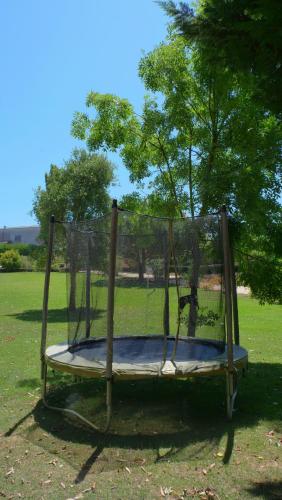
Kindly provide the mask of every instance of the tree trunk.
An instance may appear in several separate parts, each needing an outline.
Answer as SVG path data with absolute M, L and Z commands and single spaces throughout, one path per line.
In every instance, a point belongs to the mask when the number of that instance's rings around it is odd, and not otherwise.
M 75 311 L 76 309 L 76 273 L 75 254 L 76 256 L 75 247 L 75 238 L 73 234 L 71 232 L 70 237 L 70 244 L 69 253 L 70 251 L 69 260 L 70 283 L 69 304 L 69 310 L 71 311 Z
M 69 304 L 69 310 L 71 311 L 75 311 L 76 309 L 76 271 L 75 266 L 71 261 L 70 266 L 70 285 Z
M 199 282 L 200 262 L 200 253 L 199 242 L 197 236 L 195 233 L 195 228 L 193 228 L 192 243 L 192 271 L 189 286 L 190 284 L 190 306 L 188 320 L 188 330 L 187 335 L 191 337 L 195 337 L 198 312 L 198 286 Z
M 138 279 L 141 284 L 144 280 L 145 264 L 145 250 L 143 249 L 138 249 Z

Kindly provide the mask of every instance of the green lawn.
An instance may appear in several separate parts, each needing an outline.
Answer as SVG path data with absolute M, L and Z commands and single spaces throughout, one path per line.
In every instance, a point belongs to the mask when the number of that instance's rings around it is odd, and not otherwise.
M 45 499 L 90 498 L 104 499 L 213 498 L 225 499 L 282 498 L 282 306 L 260 306 L 254 299 L 239 297 L 241 344 L 249 350 L 250 365 L 247 377 L 240 380 L 237 410 L 231 423 L 226 421 L 224 404 L 225 382 L 223 378 L 201 379 L 190 381 L 171 381 L 123 382 L 114 384 L 114 422 L 110 433 L 106 436 L 90 431 L 56 413 L 44 409 L 40 401 L 39 356 L 43 277 L 41 273 L 1 274 L 0 275 L 0 405 L 0 497 Z M 83 384 L 64 378 L 55 377 L 51 375 L 59 384 L 55 395 L 94 418 L 98 408 L 103 408 L 105 383 L 89 381 Z M 54 272 L 51 279 L 49 343 L 64 340 L 67 334 L 65 307 L 65 275 Z M 119 291 L 119 302 L 127 301 L 129 327 L 138 321 L 136 307 L 140 291 L 137 287 Z

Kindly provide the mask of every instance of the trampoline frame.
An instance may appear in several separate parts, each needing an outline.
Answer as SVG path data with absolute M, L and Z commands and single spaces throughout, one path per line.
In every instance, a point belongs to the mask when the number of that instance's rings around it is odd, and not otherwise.
M 227 211 L 225 205 L 220 209 L 224 266 L 225 308 L 226 342 L 226 360 L 215 369 L 208 372 L 198 373 L 192 371 L 186 374 L 179 375 L 180 378 L 189 378 L 194 376 L 226 373 L 226 408 L 228 420 L 232 418 L 235 400 L 237 393 L 238 379 L 237 374 L 239 369 L 246 370 L 248 359 L 247 352 L 239 347 L 239 327 L 236 284 L 233 253 L 230 246 Z M 107 314 L 107 341 L 106 372 L 105 376 L 106 382 L 106 398 L 107 414 L 105 427 L 102 431 L 107 432 L 110 426 L 112 414 L 113 361 L 114 305 L 117 241 L 118 208 L 117 201 L 113 199 L 111 222 L 108 291 Z M 51 405 L 46 401 L 48 364 L 54 368 L 59 369 L 46 355 L 49 289 L 54 238 L 55 217 L 51 215 L 49 227 L 48 250 L 45 275 L 43 305 L 40 359 L 41 357 L 41 371 L 42 399 L 45 406 L 50 409 L 74 416 L 94 429 L 101 431 L 97 426 L 76 411 Z M 234 361 L 233 332 L 235 344 L 242 352 L 241 358 Z M 66 372 L 71 370 L 62 369 L 61 370 Z M 177 378 L 177 373 L 172 376 Z

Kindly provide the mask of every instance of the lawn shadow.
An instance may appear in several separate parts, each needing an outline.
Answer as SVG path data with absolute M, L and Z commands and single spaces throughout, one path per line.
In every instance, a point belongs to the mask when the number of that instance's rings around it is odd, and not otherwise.
M 262 482 L 257 482 L 253 484 L 253 486 L 247 489 L 248 493 L 255 497 L 262 497 L 269 500 L 274 500 L 281 499 L 282 497 L 282 481 L 260 481 Z
M 8 315 L 8 316 L 13 317 L 21 321 L 36 322 L 42 322 L 42 309 L 32 309 L 30 310 L 26 310 L 22 312 Z M 48 309 L 48 323 L 66 323 L 68 320 L 68 308 L 63 308 L 59 309 Z M 98 319 L 103 316 L 107 312 L 103 309 L 91 309 L 90 319 Z M 73 314 L 77 315 L 77 311 Z M 84 311 L 81 312 L 84 314 Z
M 30 378 L 28 379 L 22 379 L 16 382 L 16 384 L 18 387 L 22 387 L 32 389 L 38 389 L 40 386 L 40 382 L 39 378 Z
M 163 279 L 152 278 L 139 280 L 137 277 L 116 277 L 115 283 L 115 287 L 120 288 L 132 288 L 147 289 L 162 288 L 164 289 L 166 285 L 166 281 Z M 97 287 L 108 288 L 108 279 L 98 279 L 92 283 L 93 288 Z M 176 288 L 175 281 L 174 279 L 170 279 L 170 288 Z
M 237 409 L 231 422 L 227 421 L 225 413 L 225 381 L 222 377 L 198 378 L 194 380 L 154 380 L 133 382 L 127 381 L 114 383 L 113 394 L 113 422 L 109 433 L 95 432 L 74 420 L 64 417 L 59 413 L 45 409 L 39 400 L 33 411 L 34 423 L 25 429 L 25 437 L 51 452 L 54 450 L 53 439 L 55 436 L 61 444 L 62 440 L 71 452 L 67 459 L 77 471 L 76 482 L 80 482 L 90 473 L 142 465 L 142 458 L 146 465 L 161 461 L 189 461 L 195 458 L 207 459 L 218 451 L 219 445 L 223 454 L 222 463 L 227 464 L 232 457 L 234 438 L 238 429 L 256 426 L 259 421 L 264 420 L 272 421 L 273 428 L 282 417 L 282 368 L 282 364 L 251 363 L 247 377 L 240 381 Z M 105 381 L 86 381 L 81 385 L 86 399 L 69 398 L 78 393 L 78 383 L 71 383 L 64 389 L 62 379 L 54 393 L 56 397 L 65 399 L 61 404 L 78 401 L 77 409 L 86 411 L 85 417 L 92 417 L 93 422 L 103 407 L 100 403 L 104 398 Z M 94 411 L 92 407 L 94 393 L 98 404 Z M 224 441 L 226 450 L 221 449 Z M 80 409 L 80 401 L 84 402 Z M 17 432 L 20 425 L 16 424 Z

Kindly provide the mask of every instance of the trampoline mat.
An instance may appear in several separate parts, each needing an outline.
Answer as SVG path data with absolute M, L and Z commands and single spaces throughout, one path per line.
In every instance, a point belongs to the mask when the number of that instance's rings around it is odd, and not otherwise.
M 162 361 L 164 354 L 164 337 L 139 337 L 122 337 L 113 339 L 113 363 L 154 363 Z M 175 362 L 196 360 L 203 361 L 214 358 L 224 351 L 224 344 L 210 342 L 197 339 L 188 339 L 179 338 L 177 345 L 176 354 L 174 358 Z M 94 361 L 106 361 L 107 351 L 107 344 L 106 339 L 99 339 L 84 342 L 69 348 L 70 353 L 76 353 L 84 358 L 89 360 L 90 363 Z M 167 348 L 166 359 L 171 359 L 175 342 L 175 338 L 171 337 L 167 339 Z
M 142 336 L 127 337 L 116 337 L 113 341 L 113 355 L 112 372 L 114 376 L 122 378 L 135 378 L 157 376 L 175 377 L 190 376 L 202 373 L 211 373 L 224 370 L 227 365 L 227 351 L 226 346 L 219 342 L 193 338 L 181 337 L 178 342 L 175 358 L 171 361 L 175 342 L 174 336 L 167 338 L 167 351 L 165 356 L 164 349 L 165 345 L 163 336 Z M 54 345 L 47 348 L 45 354 L 46 363 L 58 370 L 88 377 L 106 377 L 107 353 L 107 341 L 105 337 L 100 339 L 91 339 L 70 347 L 67 343 Z M 248 355 L 246 350 L 242 347 L 233 345 L 234 364 L 238 367 L 246 366 Z

